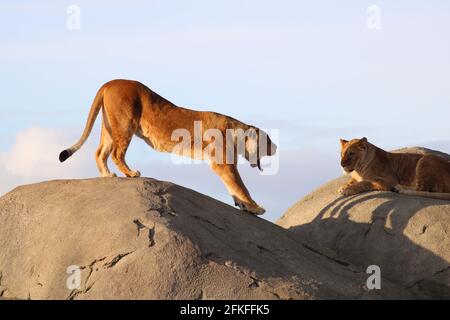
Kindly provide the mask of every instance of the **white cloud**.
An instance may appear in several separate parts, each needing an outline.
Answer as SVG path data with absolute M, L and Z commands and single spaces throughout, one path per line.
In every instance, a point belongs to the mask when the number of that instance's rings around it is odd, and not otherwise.
M 28 177 L 37 175 L 41 176 L 54 175 L 59 169 L 55 162 L 58 151 L 61 151 L 63 146 L 61 134 L 55 131 L 35 127 L 26 130 L 16 135 L 16 142 L 9 152 L 3 155 L 2 160 L 5 170 L 9 174 L 21 177 Z
M 87 177 L 92 174 L 95 167 L 90 164 L 88 154 L 93 152 L 85 152 L 72 156 L 70 163 L 59 164 L 58 156 L 61 151 L 71 145 L 74 141 L 73 137 L 69 137 L 67 133 L 61 131 L 36 127 L 32 127 L 18 133 L 16 136 L 15 142 L 10 149 L 0 153 L 0 193 L 6 192 L 18 185 L 38 182 L 44 180 Z M 92 149 L 92 146 L 88 145 L 87 149 Z

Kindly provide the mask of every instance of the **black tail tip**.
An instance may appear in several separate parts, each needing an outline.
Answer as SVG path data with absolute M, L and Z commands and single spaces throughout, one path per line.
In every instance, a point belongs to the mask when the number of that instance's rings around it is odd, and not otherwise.
M 59 160 L 60 162 L 64 162 L 66 160 L 71 156 L 71 152 L 69 150 L 66 150 L 62 151 L 59 155 Z

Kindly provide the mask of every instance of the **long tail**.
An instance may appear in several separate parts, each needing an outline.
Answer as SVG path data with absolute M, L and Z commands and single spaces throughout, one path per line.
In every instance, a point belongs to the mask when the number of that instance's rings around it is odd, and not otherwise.
M 404 189 L 402 190 L 398 190 L 398 193 L 407 195 L 414 196 L 429 198 L 443 200 L 450 200 L 450 193 L 444 193 L 430 192 L 422 191 L 408 190 Z
M 78 150 L 80 149 L 87 139 L 90 133 L 103 103 L 103 93 L 104 89 L 102 86 L 98 91 L 91 106 L 91 107 L 85 128 L 82 135 L 77 143 L 71 147 L 63 151 L 59 154 L 59 158 L 60 162 L 64 162 L 66 160 Z

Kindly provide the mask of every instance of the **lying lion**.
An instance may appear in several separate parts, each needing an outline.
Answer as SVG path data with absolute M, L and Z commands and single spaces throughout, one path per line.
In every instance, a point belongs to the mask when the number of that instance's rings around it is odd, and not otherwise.
M 450 162 L 440 157 L 433 155 L 425 155 L 406 153 L 393 153 L 387 152 L 379 148 L 368 142 L 367 138 L 349 140 L 341 140 L 341 165 L 345 172 L 351 175 L 350 181 L 341 187 L 338 192 L 346 196 L 352 195 L 367 191 L 392 191 L 404 194 L 446 200 L 450 200 Z
M 116 176 L 108 170 L 107 160 L 110 155 L 120 171 L 128 177 L 140 177 L 139 171 L 131 170 L 125 161 L 125 154 L 133 136 L 137 135 L 156 150 L 164 152 L 176 152 L 192 158 L 208 160 L 212 169 L 222 180 L 235 202 L 241 209 L 254 214 L 262 214 L 266 211 L 254 201 L 243 183 L 237 169 L 237 160 L 239 153 L 249 161 L 253 167 L 257 167 L 261 170 L 260 160 L 263 156 L 275 154 L 277 148 L 264 131 L 227 116 L 212 112 L 201 112 L 179 107 L 155 93 L 144 85 L 136 81 L 124 80 L 113 80 L 103 85 L 98 91 L 92 104 L 85 129 L 80 139 L 74 146 L 61 152 L 59 158 L 62 163 L 74 153 L 79 150 L 89 136 L 98 113 L 102 109 L 103 118 L 100 144 L 96 152 L 96 161 L 98 169 L 103 177 L 111 177 Z M 173 134 L 181 129 L 187 131 L 193 139 L 197 135 L 194 129 L 197 123 L 200 123 L 201 136 L 209 130 L 217 131 L 227 138 L 225 143 L 221 141 L 216 141 L 214 151 L 206 154 L 204 150 L 208 147 L 208 141 L 189 141 L 188 152 L 179 150 L 179 143 Z M 244 139 L 242 145 L 239 141 Z

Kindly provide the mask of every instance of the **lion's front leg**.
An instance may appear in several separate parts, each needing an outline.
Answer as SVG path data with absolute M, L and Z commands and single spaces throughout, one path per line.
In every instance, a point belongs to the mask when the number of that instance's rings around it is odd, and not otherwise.
M 257 215 L 262 215 L 265 211 L 265 209 L 261 207 L 252 199 L 239 174 L 237 170 L 236 165 L 232 164 L 222 164 L 212 163 L 211 166 L 212 170 L 219 176 L 227 188 L 230 194 L 234 198 L 235 203 L 240 209 Z
M 355 179 L 351 178 L 348 182 L 341 186 L 337 191 L 339 194 L 343 194 L 344 191 L 352 185 L 356 183 L 357 181 Z
M 357 194 L 364 192 L 375 191 L 389 191 L 393 188 L 391 186 L 385 183 L 372 181 L 370 181 L 364 180 L 360 182 L 356 182 L 349 185 L 340 192 L 341 194 L 345 196 L 349 196 Z

